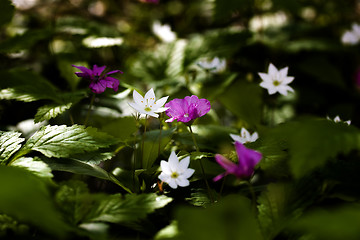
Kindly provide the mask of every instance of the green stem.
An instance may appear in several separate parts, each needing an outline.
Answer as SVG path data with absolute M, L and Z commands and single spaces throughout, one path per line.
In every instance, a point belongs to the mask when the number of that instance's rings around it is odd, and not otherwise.
M 91 110 L 95 99 L 95 95 L 93 92 L 91 100 L 87 114 L 86 118 L 84 122 L 85 127 L 86 126 L 89 119 Z
M 214 202 L 210 187 L 206 177 L 204 168 L 203 163 L 201 157 L 199 160 L 202 173 L 204 179 L 208 192 L 209 197 L 211 202 L 213 203 Z M 188 126 L 191 133 L 194 144 L 196 148 L 196 151 L 200 153 L 199 148 L 197 144 L 196 139 L 192 130 L 191 125 Z
M 245 181 L 248 187 L 249 191 L 251 195 L 252 201 L 252 206 L 255 213 L 256 211 L 256 196 L 253 188 L 251 183 L 249 181 Z
M 225 185 L 226 175 L 223 177 L 223 179 L 219 193 L 218 200 L 220 199 Z
M 144 131 L 142 137 L 142 148 L 141 146 L 142 157 L 141 168 L 143 167 L 144 157 L 144 144 L 146 135 L 147 125 L 147 115 L 145 115 Z
M 161 141 L 162 127 L 162 118 L 163 114 L 162 112 L 159 119 L 160 123 L 160 126 L 159 139 L 158 153 L 158 157 L 160 155 L 161 147 Z

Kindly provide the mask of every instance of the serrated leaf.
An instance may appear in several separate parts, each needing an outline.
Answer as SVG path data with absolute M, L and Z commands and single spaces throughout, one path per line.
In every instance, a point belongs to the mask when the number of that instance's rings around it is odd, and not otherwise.
M 26 169 L 31 172 L 40 177 L 51 178 L 53 177 L 52 171 L 50 167 L 39 158 L 37 157 L 33 158 L 29 157 L 22 157 L 17 159 L 10 165 L 13 166 L 20 167 Z
M 110 173 L 109 173 L 103 169 L 95 165 L 71 159 L 52 159 L 44 158 L 43 160 L 52 170 L 57 171 L 64 171 L 73 173 L 77 174 L 81 174 L 90 176 L 111 181 L 118 185 L 128 192 L 131 193 L 131 191 L 121 182 L 117 179 Z
M 21 143 L 25 140 L 24 138 L 20 138 L 21 133 L 15 132 L 4 132 L 0 131 L 0 161 L 2 162 L 7 160 L 17 151 L 21 148 L 20 142 Z
M 164 195 L 159 196 L 154 193 L 149 193 L 151 194 L 126 195 L 124 199 L 120 194 L 113 195 L 106 198 L 99 202 L 98 205 L 93 207 L 93 211 L 87 216 L 87 221 L 101 221 L 113 223 L 131 223 L 141 219 L 145 218 L 147 214 L 154 212 L 157 209 L 161 208 L 165 206 L 172 201 L 172 198 L 167 197 Z
M 47 105 L 43 106 L 39 108 L 35 116 L 34 122 L 37 123 L 37 122 L 41 122 L 45 120 L 51 120 L 49 119 L 54 118 L 58 115 L 61 114 L 71 107 L 72 105 L 72 103 L 67 103 L 69 104 L 55 105 L 57 104 Z
M 30 138 L 25 144 L 21 150 L 22 156 L 30 151 L 39 151 L 47 157 L 54 157 L 58 158 L 63 157 L 68 157 L 74 154 L 78 154 L 88 152 L 95 151 L 101 148 L 105 148 L 116 143 L 118 141 L 106 133 L 99 132 L 96 128 L 81 126 L 83 125 L 74 125 L 69 127 L 64 125 L 56 126 L 48 126 L 43 127 L 32 136 Z
M 71 229 L 63 222 L 61 214 L 57 210 L 51 196 L 48 187 L 42 179 L 26 170 L 17 167 L 5 166 L 0 166 L 0 211 L 10 216 L 14 217 L 20 221 L 34 226 L 48 233 L 52 236 L 65 237 L 66 233 Z
M 5 71 L 7 70 L 0 71 L 0 75 L 2 76 L 2 80 L 0 82 L 0 99 L 5 99 L 10 100 L 12 99 L 20 101 L 29 102 L 46 99 L 48 100 L 52 100 L 56 102 L 62 102 L 62 99 L 60 99 L 59 91 L 55 86 L 45 79 L 39 75 L 33 72 L 27 70 L 21 69 L 11 69 L 13 70 Z

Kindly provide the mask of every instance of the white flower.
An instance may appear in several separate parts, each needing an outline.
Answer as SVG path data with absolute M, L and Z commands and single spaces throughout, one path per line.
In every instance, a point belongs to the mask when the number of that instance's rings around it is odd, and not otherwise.
M 161 24 L 159 21 L 155 21 L 152 26 L 152 30 L 154 34 L 158 37 L 164 42 L 173 42 L 175 39 L 176 41 L 176 33 L 172 32 L 170 26 L 166 24 L 162 25 Z
M 175 189 L 179 186 L 184 187 L 189 186 L 189 182 L 188 178 L 192 176 L 195 171 L 194 169 L 188 168 L 188 166 L 190 162 L 190 156 L 186 157 L 179 162 L 178 158 L 173 150 L 167 162 L 163 160 L 160 163 L 161 167 L 161 171 L 162 171 L 158 178 L 162 181 L 167 183 L 171 188 Z
M 159 115 L 155 113 L 165 112 L 168 109 L 163 107 L 163 106 L 167 100 L 168 96 L 162 98 L 156 101 L 155 102 L 155 97 L 154 90 L 151 88 L 145 95 L 145 97 L 142 97 L 135 89 L 133 92 L 133 96 L 134 102 L 129 102 L 128 104 L 138 112 L 141 114 L 144 114 L 152 116 L 157 118 Z
M 212 61 L 206 60 L 197 62 L 197 65 L 204 69 L 204 70 L 208 70 L 213 73 L 216 73 L 224 71 L 226 67 L 226 60 L 224 59 L 221 60 L 217 57 L 215 57 Z
M 348 124 L 349 126 L 351 124 L 351 120 L 346 121 L 342 121 L 339 116 L 336 116 L 333 120 L 335 123 L 344 122 Z M 332 120 L 328 117 L 327 118 L 328 120 Z
M 277 91 L 281 94 L 286 96 L 288 91 L 294 92 L 293 88 L 287 85 L 292 82 L 294 79 L 294 77 L 289 77 L 287 76 L 288 72 L 288 67 L 283 68 L 279 70 L 271 63 L 270 64 L 268 69 L 268 73 L 258 73 L 263 81 L 260 84 L 260 86 L 267 89 L 269 94 L 271 95 L 276 93 Z
M 342 36 L 341 40 L 343 44 L 353 45 L 357 44 L 360 40 L 360 25 L 359 25 L 355 23 L 352 25 L 352 29 L 350 31 L 346 31 Z
M 245 128 L 241 128 L 241 132 L 240 135 L 230 134 L 230 136 L 233 140 L 241 143 L 244 144 L 248 142 L 255 142 L 258 138 L 258 134 L 259 133 L 255 132 L 252 134 L 249 133 Z

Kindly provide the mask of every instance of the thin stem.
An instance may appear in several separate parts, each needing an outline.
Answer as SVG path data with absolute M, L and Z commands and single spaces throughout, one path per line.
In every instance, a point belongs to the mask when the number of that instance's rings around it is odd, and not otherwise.
M 141 168 L 143 167 L 144 157 L 144 146 L 146 134 L 147 126 L 147 115 L 145 115 L 144 131 L 142 137 L 142 145 L 141 149 L 142 153 L 142 157 Z
M 162 127 L 162 118 L 163 114 L 162 112 L 159 119 L 160 125 L 159 140 L 158 153 L 158 157 L 160 155 L 161 145 L 161 141 Z
M 86 118 L 84 122 L 85 127 L 86 126 L 89 119 L 90 113 L 95 99 L 95 95 L 93 92 L 91 100 L 87 114 Z
M 69 113 L 69 117 L 72 125 L 74 125 L 74 121 L 73 117 L 71 113 Z
M 206 177 L 204 168 L 203 163 L 201 157 L 199 160 L 202 173 L 205 183 L 207 187 L 208 193 L 210 200 L 213 203 L 214 202 L 210 187 Z M 194 144 L 196 148 L 196 151 L 200 153 L 199 148 L 196 141 L 194 134 L 192 130 L 191 125 L 188 126 L 191 133 Z
M 226 175 L 223 177 L 223 179 L 219 193 L 218 200 L 220 199 L 225 185 Z

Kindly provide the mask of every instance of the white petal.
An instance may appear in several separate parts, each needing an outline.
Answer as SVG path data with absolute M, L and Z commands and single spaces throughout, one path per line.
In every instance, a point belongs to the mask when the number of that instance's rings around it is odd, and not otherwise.
M 147 111 L 146 114 L 151 116 L 157 118 L 160 116 L 152 111 Z
M 144 106 L 144 99 L 135 89 L 133 92 L 133 98 L 136 104 L 141 105 L 139 106 Z
M 154 99 L 155 102 L 155 94 L 153 88 L 151 88 L 145 95 L 145 97 L 144 95 L 145 100 L 152 99 Z
M 294 77 L 285 77 L 282 82 L 282 84 L 286 85 L 290 83 L 294 80 Z
M 251 137 L 251 142 L 255 142 L 258 138 L 259 137 L 257 132 L 254 132 Z
M 170 108 L 166 107 L 161 107 L 157 109 L 152 110 L 154 111 L 152 112 L 160 113 L 165 111 Z
M 230 134 L 230 137 L 235 141 L 237 141 L 243 143 L 242 141 L 244 140 L 238 135 L 232 134 Z
M 185 172 L 189 165 L 190 161 L 190 156 L 186 157 L 179 162 L 179 172 L 183 173 L 184 172 Z
M 164 97 L 156 101 L 155 104 L 157 107 L 158 108 L 162 107 L 166 102 L 169 96 L 165 96 L 167 97 Z
M 188 168 L 181 176 L 185 177 L 183 178 L 188 178 L 192 176 L 195 171 L 194 169 Z
M 277 74 L 278 72 L 277 68 L 271 63 L 270 62 L 268 69 L 268 74 L 271 76 L 273 76 Z
M 275 94 L 277 91 L 278 93 L 278 88 L 274 87 L 275 86 L 271 86 L 267 88 L 269 96 L 270 95 Z
M 147 114 L 149 113 L 145 111 L 144 108 L 141 108 L 143 107 L 138 105 L 138 104 L 130 102 L 128 102 L 129 105 L 138 112 L 142 114 Z
M 288 72 L 288 67 L 284 67 L 286 68 L 283 68 L 279 71 L 280 77 L 281 80 L 285 78 L 287 76 Z
M 178 185 L 177 184 L 175 179 L 172 178 L 167 182 L 170 187 L 174 189 L 176 189 Z
M 250 133 L 244 128 L 242 128 L 241 131 L 241 137 L 245 139 L 247 142 L 250 138 Z
M 263 73 L 258 73 L 261 78 L 264 82 L 271 82 L 272 81 L 270 75 Z
M 162 172 L 158 177 L 161 181 L 166 182 L 170 181 L 171 178 L 172 177 Z
M 187 179 L 183 178 L 178 178 L 175 180 L 178 185 L 182 187 L 190 186 L 189 185 L 189 181 Z
M 179 162 L 178 158 L 175 153 L 176 152 L 172 151 L 168 160 L 169 166 L 172 172 L 176 172 L 178 170 L 178 166 Z
M 172 173 L 170 168 L 169 163 L 163 160 L 160 162 L 161 170 L 162 172 L 168 175 L 172 175 L 170 174 Z

